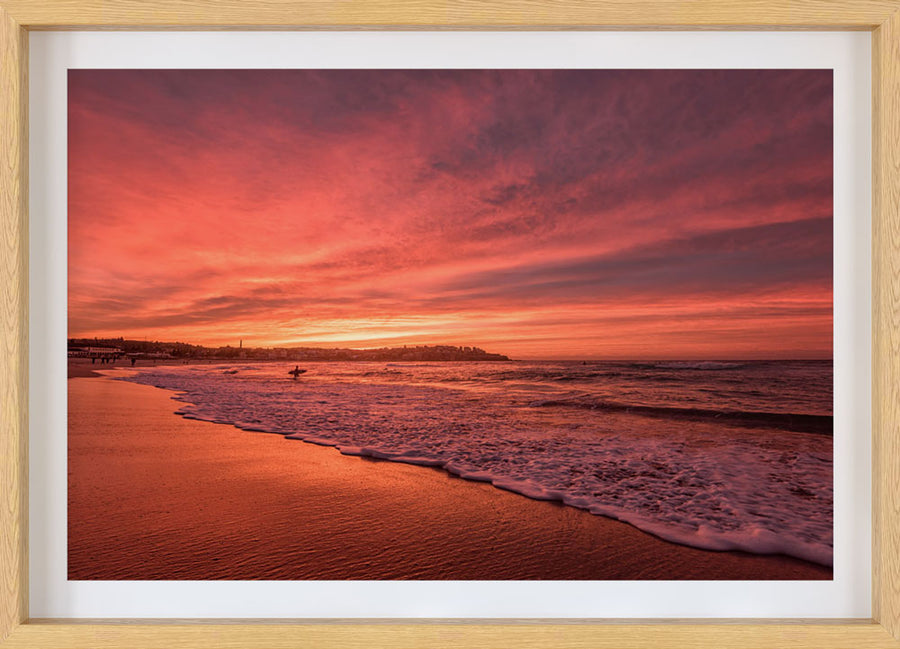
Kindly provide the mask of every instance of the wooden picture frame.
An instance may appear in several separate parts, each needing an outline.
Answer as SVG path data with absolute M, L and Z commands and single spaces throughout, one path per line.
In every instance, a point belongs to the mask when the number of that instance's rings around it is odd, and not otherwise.
M 158 0 L 0 0 L 0 471 L 0 646 L 5 647 L 272 647 L 281 646 L 354 647 L 534 646 L 549 647 L 900 647 L 900 176 L 900 0 L 646 0 L 633 2 L 557 0 L 551 2 L 434 0 L 406 4 L 397 0 Z M 399 621 L 385 620 L 220 621 L 36 620 L 28 617 L 27 441 L 28 437 L 28 178 L 28 32 L 32 30 L 93 29 L 543 29 L 819 29 L 872 31 L 873 233 L 872 255 L 873 329 L 872 477 L 873 481 L 872 620 L 767 621 L 675 620 L 652 621 L 456 620 Z

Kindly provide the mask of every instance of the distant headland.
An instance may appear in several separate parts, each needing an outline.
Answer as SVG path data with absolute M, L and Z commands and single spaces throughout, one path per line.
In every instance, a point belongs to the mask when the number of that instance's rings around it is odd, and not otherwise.
M 236 346 L 209 347 L 179 342 L 128 340 L 121 338 L 69 338 L 68 343 L 68 357 L 93 356 L 150 358 L 157 359 L 227 360 L 343 361 L 510 361 L 506 355 L 487 352 L 477 347 L 444 345 L 389 347 L 374 349 L 328 348 L 304 347 L 244 347 L 242 341 Z

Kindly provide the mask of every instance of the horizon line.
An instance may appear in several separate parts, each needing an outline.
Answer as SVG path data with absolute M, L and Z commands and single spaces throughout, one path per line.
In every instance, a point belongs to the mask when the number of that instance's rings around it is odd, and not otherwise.
M 445 343 L 406 345 L 398 346 L 346 347 L 310 345 L 282 346 L 277 345 L 267 346 L 233 347 L 235 349 L 294 349 L 298 348 L 332 350 L 367 351 L 386 349 L 392 350 L 413 347 L 447 347 L 480 349 L 486 353 L 507 356 L 510 362 L 661 362 L 764 362 L 787 361 L 812 361 L 817 362 L 834 361 L 833 355 L 829 357 L 766 357 L 762 358 L 718 357 L 693 358 L 687 357 L 616 357 L 618 358 L 585 356 L 562 358 L 513 358 L 502 352 L 491 351 L 473 344 L 468 345 Z M 82 339 L 106 340 L 111 341 L 116 340 L 162 344 L 180 344 L 198 347 L 217 348 L 232 347 L 230 343 L 222 345 L 213 345 L 180 341 L 151 340 L 138 338 L 86 336 L 67 336 L 67 341 Z

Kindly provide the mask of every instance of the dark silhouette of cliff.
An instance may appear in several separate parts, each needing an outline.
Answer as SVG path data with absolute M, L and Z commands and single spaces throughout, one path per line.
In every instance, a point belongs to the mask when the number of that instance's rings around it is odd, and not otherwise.
M 116 347 L 129 356 L 152 356 L 158 358 L 191 359 L 299 360 L 314 361 L 506 361 L 510 360 L 506 355 L 487 352 L 477 347 L 440 345 L 426 346 L 408 346 L 391 348 L 367 349 L 296 347 L 251 348 L 244 346 L 208 347 L 179 342 L 171 342 L 127 340 L 123 338 L 73 338 L 68 341 L 69 349 L 101 346 Z

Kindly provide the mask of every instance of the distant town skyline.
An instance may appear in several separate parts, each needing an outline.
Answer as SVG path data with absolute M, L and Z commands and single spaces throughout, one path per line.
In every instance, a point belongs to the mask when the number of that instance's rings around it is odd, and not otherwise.
M 587 360 L 832 358 L 832 74 L 830 70 L 443 70 L 395 71 L 335 70 L 69 70 L 69 337 L 177 340 L 208 346 L 280 347 L 371 348 L 423 345 L 473 346 L 519 359 Z

